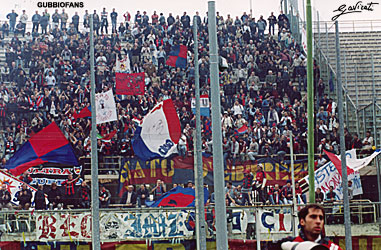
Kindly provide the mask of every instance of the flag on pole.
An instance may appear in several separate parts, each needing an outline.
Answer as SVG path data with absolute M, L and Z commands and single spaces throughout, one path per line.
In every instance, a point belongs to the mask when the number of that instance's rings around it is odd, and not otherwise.
M 96 123 L 99 124 L 117 120 L 116 106 L 112 90 L 110 89 L 109 91 L 101 93 L 96 94 L 95 98 L 96 100 Z
M 140 125 L 136 130 L 132 142 L 133 149 L 136 156 L 143 160 L 149 160 L 155 158 L 165 158 L 172 154 L 177 152 L 177 147 L 181 134 L 181 128 L 179 118 L 177 114 L 176 109 L 171 99 L 168 99 L 157 104 L 144 118 Z
M 131 73 L 130 62 L 128 54 L 122 59 L 117 59 L 116 64 L 115 72 L 126 73 Z
M 74 113 L 74 115 L 73 115 L 75 120 L 81 118 L 91 117 L 91 109 L 90 105 L 88 108 L 86 105 L 86 107 L 82 109 L 79 113 Z
M 15 153 L 13 157 L 8 160 L 5 166 L 6 169 L 15 176 L 20 175 L 31 167 L 39 165 L 47 162 L 58 163 L 76 166 L 78 163 L 77 159 L 70 144 L 60 129 L 54 121 L 52 123 L 33 136 Z
M 187 64 L 187 47 L 184 45 L 177 45 L 173 46 L 171 51 L 170 51 L 168 60 L 166 62 L 167 65 L 174 67 L 186 68 Z
M 145 73 L 143 72 L 141 73 L 134 73 L 130 74 L 124 73 L 116 73 L 116 94 L 119 95 L 144 95 L 145 91 Z

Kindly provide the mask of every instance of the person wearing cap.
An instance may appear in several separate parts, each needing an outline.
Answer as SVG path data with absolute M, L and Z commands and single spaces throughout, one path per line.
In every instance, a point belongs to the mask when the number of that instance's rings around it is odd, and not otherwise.
M 109 190 L 103 185 L 101 185 L 101 190 L 99 192 L 100 208 L 108 208 L 108 207 L 110 203 L 111 194 Z
M 136 206 L 137 200 L 137 195 L 135 191 L 134 193 L 134 186 L 132 185 L 128 185 L 127 190 L 123 195 L 121 200 L 121 204 L 126 205 L 126 207 L 130 208 L 134 208 Z
M 340 247 L 325 237 L 324 230 L 324 224 L 325 212 L 323 207 L 317 204 L 309 204 L 300 210 L 298 214 L 299 222 L 301 229 L 298 237 L 288 237 L 274 243 L 271 243 L 268 249 L 271 250 L 286 250 L 290 249 L 297 250 L 320 249 L 329 249 L 342 250 Z
M 259 200 L 264 204 L 266 203 L 265 193 L 265 189 L 266 183 L 267 182 L 266 175 L 263 169 L 263 165 L 262 164 L 258 164 L 257 169 L 255 180 L 255 183 L 253 187 L 253 190 L 257 191 L 258 193 Z

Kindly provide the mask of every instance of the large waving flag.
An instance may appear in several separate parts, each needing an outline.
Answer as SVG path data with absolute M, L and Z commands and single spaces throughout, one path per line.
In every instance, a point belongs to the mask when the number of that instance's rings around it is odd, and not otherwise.
M 367 157 L 361 159 L 357 159 L 357 157 L 348 157 L 351 155 L 349 154 L 346 156 L 347 172 L 348 175 L 354 172 L 354 171 L 358 171 L 364 167 L 366 167 L 377 155 L 381 153 L 381 149 L 377 149 L 373 154 Z M 342 175 L 341 159 L 336 155 L 332 153 L 328 152 L 324 150 L 324 151 L 335 166 L 341 175 Z
M 53 122 L 36 134 L 17 151 L 13 157 L 8 160 L 5 166 L 13 175 L 17 176 L 21 174 L 31 167 L 42 164 L 47 162 L 58 163 L 76 166 L 78 162 L 71 146 L 62 132 L 55 122 Z
M 166 193 L 162 195 L 159 199 L 152 204 L 146 203 L 149 207 L 195 207 L 195 190 L 191 188 L 183 188 L 179 186 L 176 186 L 178 187 L 172 189 Z M 208 189 L 204 188 L 204 204 L 207 202 L 209 195 Z
M 187 64 L 187 47 L 184 45 L 175 45 L 177 46 L 173 46 L 171 51 L 170 51 L 168 60 L 166 62 L 167 65 L 174 67 L 186 68 Z
M 136 156 L 143 160 L 149 160 L 155 158 L 165 158 L 172 154 L 177 152 L 177 147 L 181 134 L 181 130 L 179 118 L 177 114 L 176 109 L 171 99 L 166 100 L 157 104 L 144 118 L 140 125 L 136 130 L 132 142 L 133 149 Z

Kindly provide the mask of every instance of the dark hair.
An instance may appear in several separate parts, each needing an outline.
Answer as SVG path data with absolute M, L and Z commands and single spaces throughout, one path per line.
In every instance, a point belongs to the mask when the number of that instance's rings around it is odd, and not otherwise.
M 323 207 L 317 204 L 310 204 L 306 206 L 299 211 L 298 215 L 299 221 L 302 219 L 304 219 L 304 221 L 309 212 L 309 209 L 314 209 L 321 210 L 323 213 L 323 218 L 325 218 L 325 212 Z

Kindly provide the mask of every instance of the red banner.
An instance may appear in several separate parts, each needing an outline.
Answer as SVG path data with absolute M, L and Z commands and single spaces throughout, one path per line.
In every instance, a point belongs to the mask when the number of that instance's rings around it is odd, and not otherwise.
M 116 94 L 121 95 L 144 95 L 145 91 L 145 73 L 143 72 L 141 73 L 134 73 L 130 74 L 126 73 L 116 73 Z

